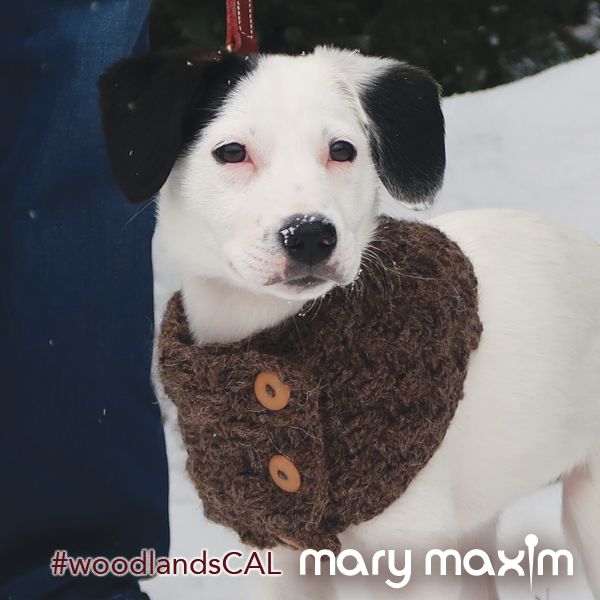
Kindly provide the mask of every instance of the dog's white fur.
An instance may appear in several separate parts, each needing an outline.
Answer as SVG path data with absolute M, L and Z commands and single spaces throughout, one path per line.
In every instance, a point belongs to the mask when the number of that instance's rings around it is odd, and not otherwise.
M 529 215 L 511 211 L 482 210 L 449 214 L 431 222 L 458 243 L 472 262 L 479 282 L 480 315 L 484 328 L 480 346 L 471 358 L 463 399 L 438 452 L 401 497 L 381 515 L 342 534 L 342 544 L 370 554 L 381 548 L 426 548 L 463 545 L 483 531 L 492 533 L 497 516 L 512 500 L 565 476 L 565 524 L 584 557 L 595 598 L 600 597 L 600 247 L 594 241 Z M 173 257 L 182 277 L 185 306 L 197 343 L 228 342 L 242 338 L 298 312 L 307 299 L 318 298 L 334 285 L 350 283 L 356 276 L 378 212 L 378 178 L 370 156 L 366 128 L 368 121 L 357 99 L 361 87 L 389 62 L 331 50 L 320 50 L 308 57 L 264 57 L 256 70 L 235 91 L 185 156 L 179 159 L 159 196 L 157 235 Z M 290 214 L 325 214 L 337 227 L 339 243 L 331 259 L 337 279 L 316 289 L 294 290 L 281 280 L 287 260 L 276 235 L 282 223 Z M 284 578 L 264 578 L 262 597 L 333 598 L 327 581 L 302 577 L 290 583 L 297 571 L 297 555 L 282 549 L 279 561 L 292 560 Z M 415 583 L 402 591 L 402 598 L 471 598 L 481 600 L 493 597 L 493 587 L 470 589 L 449 581 Z M 226 140 L 245 143 L 253 163 L 218 165 L 210 152 Z M 349 139 L 358 149 L 354 163 L 329 164 L 325 156 L 331 139 Z M 380 584 L 371 597 L 383 596 L 386 588 Z
M 358 273 L 362 251 L 371 237 L 376 207 L 377 176 L 371 160 L 365 127 L 367 119 L 356 96 L 362 80 L 350 53 L 322 49 L 307 57 L 270 56 L 262 59 L 259 68 L 237 88 L 220 111 L 219 117 L 207 126 L 193 147 L 177 162 L 160 196 L 157 234 L 165 239 L 181 270 L 185 302 L 197 341 L 228 341 L 245 336 L 297 311 L 305 301 L 327 291 L 337 282 L 331 281 L 317 290 L 291 290 L 283 283 L 267 284 L 275 277 L 281 277 L 286 264 L 285 252 L 277 237 L 284 220 L 295 214 L 321 214 L 335 224 L 339 236 L 334 259 L 339 284 L 349 283 Z M 252 162 L 221 165 L 210 156 L 213 149 L 229 140 L 245 144 Z M 327 161 L 328 142 L 339 139 L 350 140 L 358 151 L 352 164 Z M 365 82 L 392 61 L 362 57 Z M 192 307 L 203 306 L 201 314 Z

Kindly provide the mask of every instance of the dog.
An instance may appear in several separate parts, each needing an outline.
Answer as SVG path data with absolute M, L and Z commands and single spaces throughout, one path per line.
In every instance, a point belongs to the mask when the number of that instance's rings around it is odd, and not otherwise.
M 293 315 L 337 286 L 349 286 L 356 280 L 372 240 L 383 187 L 397 201 L 414 209 L 429 206 L 442 185 L 445 165 L 444 124 L 438 85 L 427 72 L 392 59 L 365 56 L 355 52 L 322 47 L 301 56 L 265 55 L 242 57 L 222 52 L 207 56 L 189 49 L 126 59 L 111 67 L 99 81 L 104 132 L 113 172 L 125 195 L 134 203 L 157 197 L 157 238 L 167 248 L 181 277 L 183 301 L 195 343 L 236 342 Z M 564 479 L 564 526 L 582 555 L 594 597 L 600 599 L 600 245 L 582 235 L 521 212 L 491 209 L 451 213 L 430 222 L 457 243 L 472 263 L 479 283 L 479 314 L 484 327 L 479 347 L 471 357 L 463 398 L 440 448 L 403 495 L 380 515 L 341 534 L 342 545 L 371 555 L 384 548 L 412 548 L 417 552 L 439 547 L 494 547 L 497 516 L 511 501 L 559 479 Z M 285 567 L 283 578 L 263 578 L 259 597 L 334 598 L 331 580 L 298 576 L 297 554 L 283 549 L 277 553 Z M 491 578 L 424 579 L 402 590 L 403 598 L 491 600 L 496 592 Z M 385 585 L 369 596 L 384 597 Z

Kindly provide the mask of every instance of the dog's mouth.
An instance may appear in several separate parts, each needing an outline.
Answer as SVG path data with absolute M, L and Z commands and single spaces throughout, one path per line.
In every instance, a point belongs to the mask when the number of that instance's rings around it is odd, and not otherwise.
M 323 266 L 299 269 L 294 267 L 290 268 L 282 275 L 271 278 L 266 284 L 268 286 L 279 284 L 287 288 L 298 292 L 311 290 L 325 286 L 337 285 L 343 283 L 342 277 L 337 268 L 328 264 Z
M 289 286 L 299 288 L 305 288 L 316 287 L 324 284 L 329 282 L 330 280 L 320 277 L 310 275 L 307 276 L 285 280 L 286 281 L 282 282 Z

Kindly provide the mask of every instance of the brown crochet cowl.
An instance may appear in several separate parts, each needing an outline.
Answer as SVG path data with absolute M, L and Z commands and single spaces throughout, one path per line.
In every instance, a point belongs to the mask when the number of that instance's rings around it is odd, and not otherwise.
M 337 288 L 303 316 L 298 315 L 273 328 L 236 343 L 198 347 L 192 342 L 179 293 L 172 298 L 164 315 L 159 344 L 160 376 L 167 394 L 177 407 L 182 436 L 188 452 L 187 469 L 203 502 L 206 517 L 236 530 L 245 544 L 268 548 L 282 542 L 297 547 L 340 549 L 338 535 L 349 526 L 373 518 L 398 499 L 440 446 L 461 397 L 470 354 L 477 346 L 483 329 L 478 316 L 477 282 L 470 262 L 457 245 L 433 226 L 383 218 L 372 249 L 377 258 L 368 262 L 353 288 Z M 266 401 L 273 395 L 276 411 L 263 405 L 266 390 Z M 254 382 L 261 373 L 267 375 L 266 383 Z

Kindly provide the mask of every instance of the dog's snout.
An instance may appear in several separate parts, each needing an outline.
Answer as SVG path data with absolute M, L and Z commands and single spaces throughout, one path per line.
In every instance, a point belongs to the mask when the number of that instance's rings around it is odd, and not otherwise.
M 335 226 L 323 216 L 318 214 L 296 215 L 284 224 L 279 233 L 281 242 L 290 257 L 303 264 L 311 266 L 326 260 L 332 254 L 337 242 L 337 236 Z

